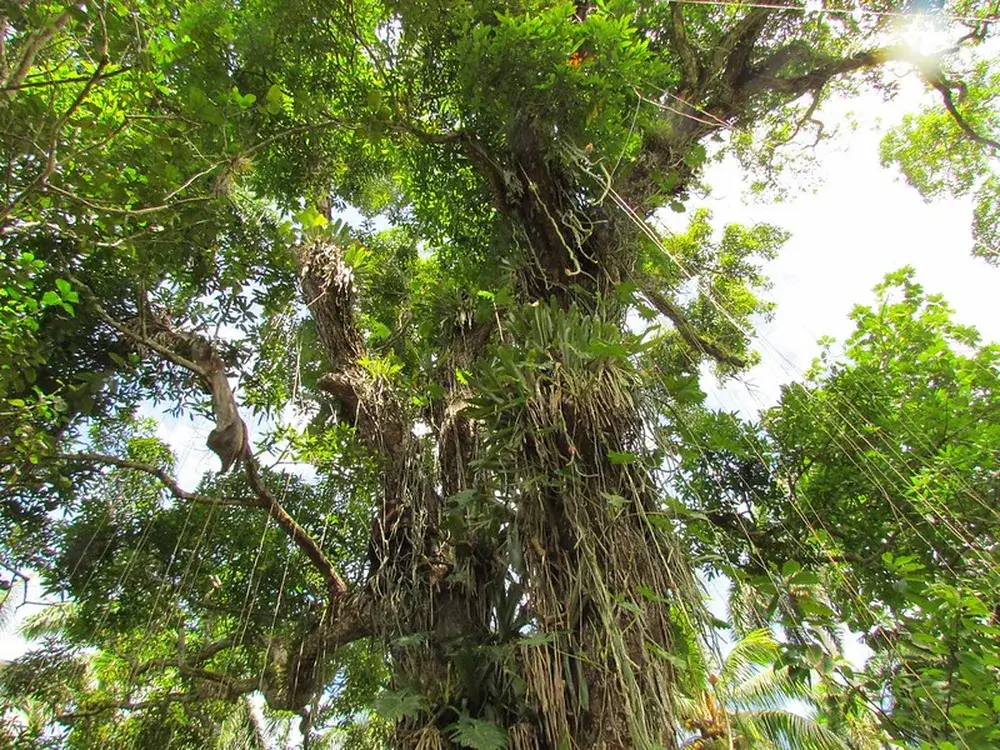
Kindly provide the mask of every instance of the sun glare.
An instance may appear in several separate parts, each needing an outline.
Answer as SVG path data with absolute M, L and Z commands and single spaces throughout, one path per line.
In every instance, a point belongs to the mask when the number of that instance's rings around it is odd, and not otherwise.
M 900 21 L 898 31 L 899 37 L 905 45 L 914 51 L 922 55 L 930 55 L 948 47 L 953 40 L 949 31 L 938 19 L 925 16 L 918 16 Z

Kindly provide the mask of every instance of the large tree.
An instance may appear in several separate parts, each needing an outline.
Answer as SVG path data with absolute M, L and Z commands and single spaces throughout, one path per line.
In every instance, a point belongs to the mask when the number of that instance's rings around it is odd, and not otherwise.
M 911 70 L 937 95 L 941 109 L 905 123 L 885 150 L 924 191 L 979 190 L 980 251 L 990 255 L 997 81 L 975 50 L 988 46 L 997 11 L 984 2 L 947 2 L 937 11 L 950 41 L 935 53 L 918 53 L 895 39 L 907 9 L 868 0 L 825 10 L 757 4 L 620 0 L 598 3 L 400 1 L 13 3 L 0 12 L 0 117 L 5 165 L 0 230 L 5 276 L 0 306 L 4 565 L 41 571 L 49 589 L 71 600 L 45 647 L 5 674 L 7 685 L 50 706 L 77 745 L 200 743 L 258 690 L 272 709 L 298 713 L 306 736 L 365 714 L 378 687 L 392 747 L 651 748 L 677 745 L 678 704 L 689 647 L 709 627 L 662 469 L 687 434 L 681 414 L 698 399 L 697 376 L 704 360 L 725 376 L 751 365 L 750 320 L 765 311 L 759 266 L 786 237 L 773 226 L 727 227 L 716 241 L 706 214 L 695 215 L 686 234 L 669 236 L 654 220 L 659 209 L 683 210 L 709 154 L 735 153 L 766 182 L 776 176 L 786 142 L 823 134 L 815 115 L 823 99 L 874 86 L 892 92 L 892 75 Z M 136 412 L 153 406 L 205 417 L 220 470 L 192 490 L 178 483 L 175 459 Z

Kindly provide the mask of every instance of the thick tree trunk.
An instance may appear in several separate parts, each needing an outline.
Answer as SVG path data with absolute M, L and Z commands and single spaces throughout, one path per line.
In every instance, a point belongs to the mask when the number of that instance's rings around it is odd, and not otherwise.
M 534 395 L 522 406 L 500 409 L 499 424 L 512 420 L 525 425 L 521 444 L 504 446 L 510 494 L 517 496 L 517 534 L 525 563 L 525 591 L 542 643 L 523 648 L 527 695 L 540 708 L 539 723 L 546 747 L 642 748 L 673 747 L 673 664 L 665 657 L 673 652 L 678 628 L 671 618 L 691 602 L 682 595 L 693 591 L 689 573 L 673 541 L 648 520 L 656 508 L 655 489 L 643 464 L 643 433 L 631 387 L 638 384 L 614 363 L 575 363 L 564 360 L 554 340 L 549 342 L 552 364 L 534 384 Z M 540 306 L 534 315 L 556 318 L 559 331 L 560 314 Z M 587 329 L 586 319 L 570 315 L 569 327 Z M 631 463 L 613 464 L 610 455 Z
M 649 520 L 659 505 L 648 465 L 638 380 L 621 358 L 576 356 L 569 350 L 590 351 L 622 335 L 623 311 L 607 308 L 608 291 L 634 273 L 637 228 L 603 205 L 587 205 L 583 191 L 542 146 L 551 142 L 535 123 L 516 124 L 509 154 L 499 159 L 520 183 L 495 199 L 518 241 L 516 287 L 524 306 L 520 323 L 504 333 L 504 346 L 514 352 L 515 367 L 530 360 L 535 364 L 482 401 L 490 384 L 457 382 L 455 369 L 472 369 L 485 352 L 493 324 L 455 330 L 453 346 L 438 365 L 446 397 L 428 414 L 412 415 L 358 363 L 365 353 L 353 321 L 354 289 L 337 247 L 316 246 L 302 250 L 303 289 L 332 369 L 321 381 L 381 464 L 381 496 L 371 529 L 375 632 L 391 653 L 394 689 L 419 698 L 420 704 L 398 723 L 392 744 L 399 749 L 452 747 L 455 722 L 483 721 L 505 727 L 511 748 L 669 748 L 674 746 L 674 652 L 681 619 L 696 599 L 688 568 L 669 534 Z M 412 429 L 417 417 L 431 426 L 430 437 L 419 438 Z
M 521 329 L 505 332 L 505 344 L 544 371 L 520 392 L 505 391 L 493 410 L 477 408 L 471 421 L 454 381 L 444 383 L 452 395 L 437 433 L 440 483 L 446 496 L 489 488 L 512 509 L 511 523 L 504 531 L 506 560 L 497 562 L 497 540 L 478 537 L 472 515 L 463 515 L 463 545 L 450 551 L 450 570 L 463 572 L 464 583 L 434 602 L 451 627 L 444 639 L 438 625 L 431 650 L 441 649 L 446 663 L 433 668 L 419 658 L 406 664 L 403 681 L 419 680 L 433 707 L 422 719 L 437 715 L 436 727 L 408 727 L 396 736 L 398 748 L 451 746 L 439 730 L 459 717 L 439 679 L 454 679 L 457 660 L 469 643 L 485 647 L 502 635 L 490 618 L 488 592 L 504 586 L 503 569 L 510 565 L 530 616 L 529 637 L 516 646 L 511 663 L 523 690 L 512 694 L 499 685 L 463 685 L 465 700 L 480 687 L 482 701 L 464 706 L 470 715 L 505 725 L 514 748 L 674 748 L 674 654 L 680 619 L 697 598 L 687 565 L 671 537 L 648 517 L 657 510 L 656 489 L 643 458 L 646 452 L 637 383 L 622 362 L 569 361 L 558 337 L 573 330 L 589 332 L 588 345 L 625 325 L 620 310 L 607 310 L 602 300 L 614 285 L 631 277 L 636 257 L 636 227 L 602 206 L 584 206 L 566 175 L 556 170 L 541 145 L 547 141 L 534 124 L 520 123 L 511 138 L 510 169 L 520 177 L 520 189 L 497 196 L 499 208 L 521 238 L 519 290 L 527 319 Z M 475 477 L 464 470 L 477 450 L 490 468 L 489 477 Z M 612 464 L 615 454 L 635 463 Z M 549 331 L 548 338 L 532 337 L 531 331 Z

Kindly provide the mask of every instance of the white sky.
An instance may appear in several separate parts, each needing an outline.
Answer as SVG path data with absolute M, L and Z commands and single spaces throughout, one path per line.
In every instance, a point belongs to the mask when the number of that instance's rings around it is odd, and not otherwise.
M 765 267 L 774 285 L 765 296 L 777 303 L 774 319 L 761 328 L 756 346 L 763 362 L 727 388 L 711 390 L 712 400 L 721 408 L 752 413 L 775 402 L 780 385 L 799 378 L 819 353 L 818 338 L 829 334 L 842 341 L 854 328 L 847 316 L 855 304 L 872 302 L 871 290 L 886 273 L 911 264 L 928 293 L 942 293 L 954 309 L 959 322 L 976 326 L 985 340 L 1000 340 L 1000 270 L 971 255 L 972 202 L 964 198 L 927 203 L 893 170 L 882 168 L 878 160 L 879 134 L 870 120 L 847 139 L 820 148 L 820 168 L 824 181 L 816 193 L 800 193 L 782 204 L 749 204 L 741 200 L 743 178 L 733 161 L 713 166 L 707 175 L 714 195 L 698 203 L 712 209 L 716 224 L 769 222 L 793 233 L 777 258 Z M 867 114 L 880 113 L 888 119 L 905 111 L 899 103 L 858 102 Z
M 776 224 L 792 233 L 779 256 L 764 267 L 774 285 L 765 296 L 776 304 L 773 320 L 759 328 L 755 349 L 761 353 L 761 363 L 737 380 L 720 385 L 709 376 L 705 380 L 709 406 L 751 417 L 777 402 L 781 385 L 801 378 L 819 352 L 818 338 L 829 335 L 841 342 L 854 330 L 848 315 L 856 304 L 869 304 L 873 298 L 872 289 L 889 272 L 910 264 L 928 293 L 942 293 L 954 310 L 957 322 L 977 327 L 985 340 L 1000 341 L 1000 270 L 971 255 L 972 202 L 968 199 L 952 199 L 926 203 L 896 170 L 879 166 L 880 134 L 923 100 L 922 89 L 911 81 L 897 101 L 887 104 L 874 95 L 852 103 L 859 116 L 860 127 L 848 136 L 823 145 L 817 153 L 822 181 L 815 192 L 802 192 L 779 204 L 748 203 L 743 199 L 747 180 L 733 159 L 711 167 L 705 177 L 713 193 L 696 204 L 712 209 L 714 226 L 732 222 Z M 711 610 L 724 619 L 728 585 L 722 578 L 709 585 Z M 847 658 L 860 666 L 872 652 L 845 630 L 844 647 Z M 683 224 L 679 216 L 669 222 L 675 228 Z

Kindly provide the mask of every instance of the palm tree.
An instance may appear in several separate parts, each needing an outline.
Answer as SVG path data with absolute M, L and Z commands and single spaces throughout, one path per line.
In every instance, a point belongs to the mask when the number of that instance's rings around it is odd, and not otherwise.
M 787 667 L 775 668 L 774 664 L 780 653 L 780 646 L 768 629 L 757 629 L 749 632 L 737 642 L 715 671 L 702 670 L 691 690 L 679 698 L 678 705 L 682 726 L 691 734 L 681 746 L 694 750 L 847 750 L 846 741 L 810 717 L 818 707 L 819 693 L 806 682 L 793 678 Z
M 278 734 L 278 725 L 281 721 L 269 721 L 263 713 L 262 709 L 249 695 L 232 705 L 232 709 L 222 722 L 215 746 L 216 750 L 266 750 L 270 746 L 269 737 Z

